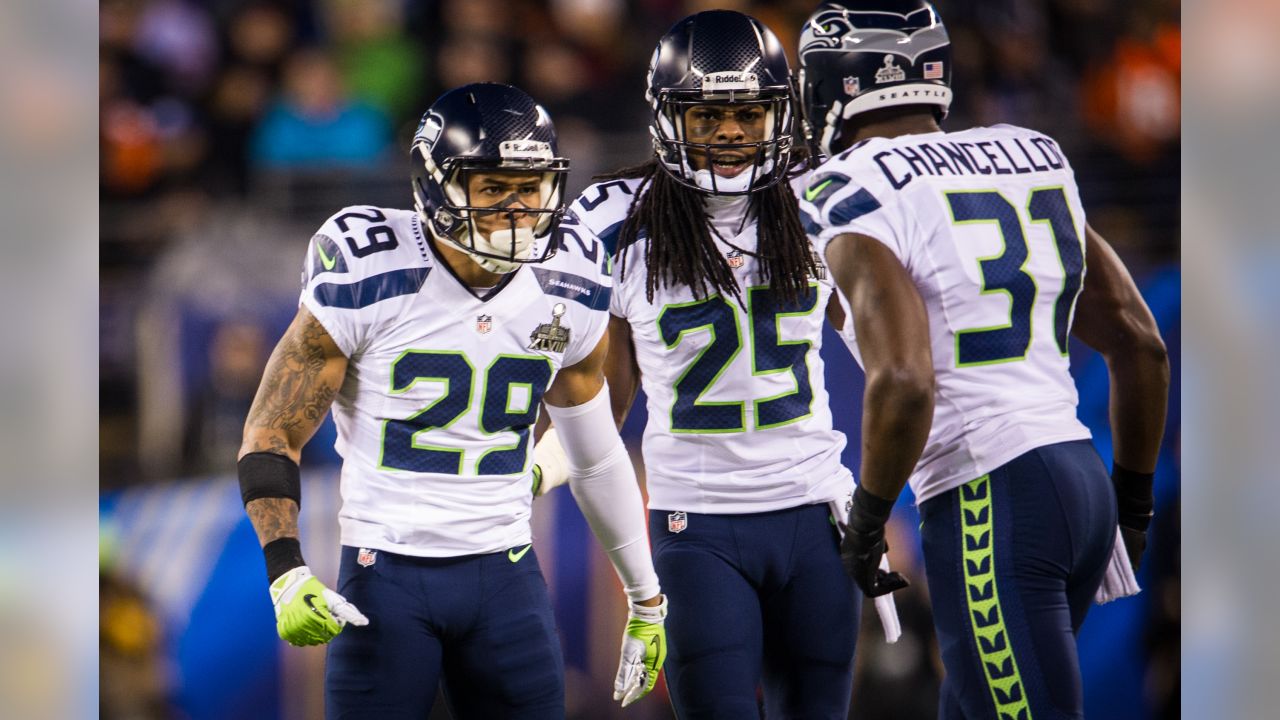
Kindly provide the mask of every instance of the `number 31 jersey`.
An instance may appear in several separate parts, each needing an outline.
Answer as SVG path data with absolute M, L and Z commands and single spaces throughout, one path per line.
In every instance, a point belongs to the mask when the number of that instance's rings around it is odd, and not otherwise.
M 1056 142 L 1040 133 L 1006 124 L 951 133 L 941 132 L 865 140 L 826 162 L 808 178 L 801 205 L 802 218 L 824 252 L 828 242 L 842 233 L 859 233 L 879 240 L 897 256 L 918 288 L 927 309 L 937 387 L 933 422 L 924 451 L 909 481 L 919 502 L 983 475 L 1037 446 L 1091 437 L 1076 417 L 1077 391 L 1068 370 L 1068 337 L 1075 303 L 1085 276 L 1084 214 L 1072 171 Z M 842 334 L 860 360 L 850 316 Z
M 345 379 L 332 407 L 338 433 L 337 450 L 342 455 L 340 524 L 343 544 L 418 556 L 458 556 L 498 551 L 530 542 L 532 428 L 542 396 L 560 368 L 578 363 L 594 349 L 606 331 L 611 285 L 604 248 L 571 244 L 544 263 L 520 267 L 481 300 L 460 281 L 432 246 L 415 211 L 351 206 L 328 220 L 310 241 L 300 302 L 320 321 L 349 361 Z
M 689 287 L 659 287 L 652 302 L 646 298 L 645 242 L 641 241 L 615 253 L 615 288 L 610 313 L 627 321 L 647 403 L 648 420 L 642 443 L 650 509 L 722 514 L 756 513 L 830 501 L 846 496 L 853 488 L 852 474 L 839 462 L 846 438 L 833 428 L 819 352 L 827 302 L 833 289 L 825 276 L 810 281 L 808 293 L 797 302 L 786 302 L 760 278 L 756 258 L 756 225 L 752 220 L 729 243 L 715 239 L 741 287 L 741 300 L 732 296 L 695 297 Z M 579 222 L 612 247 L 628 211 L 639 179 L 591 185 L 570 207 Z

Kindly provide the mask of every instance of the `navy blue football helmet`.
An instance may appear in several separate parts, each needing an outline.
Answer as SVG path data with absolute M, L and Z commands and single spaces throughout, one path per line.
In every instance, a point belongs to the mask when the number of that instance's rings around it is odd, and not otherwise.
M 800 67 L 798 81 L 805 118 L 821 152 L 826 155 L 843 145 L 841 135 L 844 121 L 860 113 L 891 106 L 920 104 L 936 106 L 939 120 L 944 118 L 952 100 L 950 81 L 952 68 L 949 35 L 933 6 L 923 0 L 868 0 L 857 2 L 824 2 L 810 17 L 802 29 L 799 50 Z
M 744 195 L 770 186 L 785 178 L 791 158 L 794 110 L 794 94 L 786 55 L 776 36 L 758 20 L 738 12 L 717 10 L 696 13 L 680 21 L 662 37 L 652 56 L 648 73 L 646 97 L 654 112 L 650 128 L 659 164 L 679 183 L 699 191 L 720 195 Z M 762 105 L 766 111 L 764 137 L 756 142 L 722 143 L 690 142 L 685 122 L 685 111 L 694 105 Z M 752 168 L 730 179 L 707 170 L 695 171 L 690 162 L 690 151 L 709 157 L 713 147 L 723 153 L 727 148 L 742 152 Z
M 558 155 L 556 130 L 547 111 L 520 89 L 497 83 L 473 83 L 445 93 L 424 113 L 412 143 L 412 180 L 415 206 L 424 224 L 436 238 L 471 254 L 482 267 L 492 272 L 509 273 L 521 263 L 543 262 L 555 253 L 554 232 L 564 214 L 565 188 L 570 161 Z M 476 172 L 510 172 L 540 174 L 540 208 L 514 204 L 514 196 L 496 206 L 477 205 L 469 195 L 468 176 Z M 476 225 L 476 217 L 502 213 L 510 228 L 485 235 Z M 516 226 L 519 216 L 536 215 L 532 229 Z

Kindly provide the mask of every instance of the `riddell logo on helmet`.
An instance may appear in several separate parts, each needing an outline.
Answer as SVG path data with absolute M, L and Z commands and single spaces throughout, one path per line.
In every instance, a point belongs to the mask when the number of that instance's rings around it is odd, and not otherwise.
M 500 156 L 505 159 L 550 159 L 554 157 L 549 143 L 543 141 L 529 140 L 506 140 L 499 145 Z
M 758 92 L 760 87 L 758 76 L 754 73 L 732 71 L 730 72 L 715 72 L 704 75 L 702 81 L 702 89 L 703 93 L 735 91 Z

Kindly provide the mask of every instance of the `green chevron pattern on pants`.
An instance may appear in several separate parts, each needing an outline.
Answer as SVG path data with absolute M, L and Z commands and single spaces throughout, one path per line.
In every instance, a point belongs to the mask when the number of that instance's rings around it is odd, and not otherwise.
M 962 485 L 960 496 L 961 527 L 964 539 L 963 564 L 967 604 L 975 641 L 996 710 L 996 716 L 1032 720 L 1022 681 L 999 602 L 994 556 L 992 499 L 989 474 Z

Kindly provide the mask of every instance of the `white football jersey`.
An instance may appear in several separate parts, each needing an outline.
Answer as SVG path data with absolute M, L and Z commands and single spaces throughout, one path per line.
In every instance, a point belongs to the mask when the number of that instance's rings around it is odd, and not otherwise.
M 300 301 L 320 321 L 349 360 L 347 375 L 332 407 L 338 433 L 337 450 L 342 456 L 340 524 L 343 544 L 418 556 L 454 556 L 492 552 L 530 542 L 532 428 L 542 396 L 560 368 L 578 363 L 594 349 L 608 327 L 609 259 L 604 248 L 570 243 L 545 263 L 520 267 L 481 301 L 460 281 L 428 241 L 416 212 L 363 206 L 346 208 L 325 222 L 309 246 Z
M 802 198 L 803 218 L 823 251 L 834 236 L 857 232 L 881 241 L 898 257 L 917 286 L 927 308 L 937 386 L 933 424 L 923 454 L 909 481 L 919 502 L 978 477 L 1037 447 L 1091 436 L 1076 416 L 1077 392 L 1068 370 L 1068 338 L 1075 302 L 1084 281 L 1085 217 L 1072 171 L 1056 142 L 1040 133 L 1006 124 L 951 133 L 942 132 L 866 140 L 829 160 L 809 176 Z M 841 334 L 861 363 L 850 316 Z
M 651 304 L 646 298 L 646 268 L 642 241 L 615 255 L 612 314 L 628 321 L 649 415 L 642 444 L 650 508 L 701 513 L 734 514 L 762 512 L 839 499 L 853 490 L 852 474 L 839 462 L 846 438 L 833 429 L 820 352 L 826 304 L 833 290 L 824 270 L 802 302 L 786 305 L 759 277 L 756 258 L 716 239 L 742 286 L 741 298 L 716 296 L 698 300 L 688 287 L 660 287 Z M 592 185 L 571 205 L 571 211 L 585 228 L 613 248 L 640 180 L 619 180 Z M 756 249 L 756 226 L 753 220 L 730 243 L 750 253 Z

